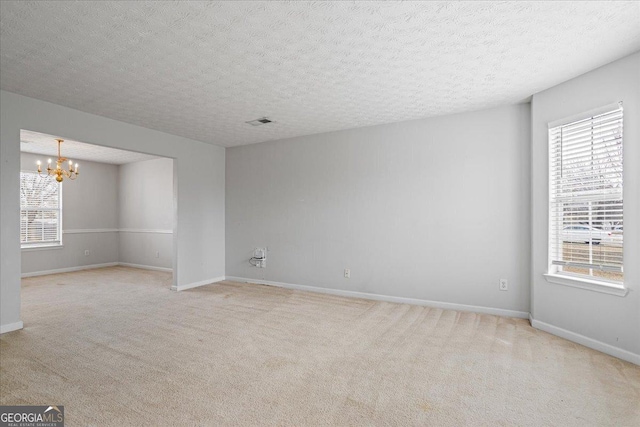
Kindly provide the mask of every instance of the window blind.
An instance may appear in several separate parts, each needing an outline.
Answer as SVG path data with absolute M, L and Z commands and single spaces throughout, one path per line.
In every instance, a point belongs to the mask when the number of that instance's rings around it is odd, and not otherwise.
M 550 185 L 549 244 L 550 272 L 582 276 L 618 282 L 623 282 L 623 111 L 621 106 L 613 110 L 549 129 L 550 161 L 549 165 Z
M 21 172 L 20 181 L 20 235 L 22 247 L 36 246 L 44 244 L 61 244 L 61 185 L 52 177 L 30 172 Z

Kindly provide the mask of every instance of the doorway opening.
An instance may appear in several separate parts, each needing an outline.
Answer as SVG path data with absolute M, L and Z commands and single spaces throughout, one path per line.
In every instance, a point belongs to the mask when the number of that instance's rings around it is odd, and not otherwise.
M 120 281 L 129 269 L 135 269 L 139 280 L 169 288 L 175 283 L 176 193 L 174 166 L 175 159 L 70 140 L 61 136 L 21 130 L 21 156 L 20 201 L 21 276 L 26 278 L 99 269 L 108 276 L 109 271 L 117 274 Z M 58 181 L 56 169 L 66 171 Z M 57 139 L 63 140 L 58 153 Z M 64 162 L 57 162 L 59 156 L 65 158 Z

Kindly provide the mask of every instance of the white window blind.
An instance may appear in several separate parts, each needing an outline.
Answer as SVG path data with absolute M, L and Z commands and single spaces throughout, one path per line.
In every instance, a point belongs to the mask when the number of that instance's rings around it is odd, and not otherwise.
M 611 111 L 549 129 L 550 167 L 550 202 L 549 243 L 550 273 L 587 277 L 592 279 L 619 282 L 623 282 L 623 111 L 621 106 Z
M 53 177 L 40 175 L 32 172 L 21 172 L 20 181 L 20 234 L 22 248 L 36 246 L 61 244 L 61 185 Z

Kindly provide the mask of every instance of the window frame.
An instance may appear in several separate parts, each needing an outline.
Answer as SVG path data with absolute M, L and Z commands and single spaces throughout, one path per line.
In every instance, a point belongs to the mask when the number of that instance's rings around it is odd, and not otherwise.
M 41 210 L 58 211 L 58 220 L 57 241 L 53 242 L 24 242 L 20 241 L 21 251 L 32 251 L 54 249 L 62 249 L 64 245 L 63 240 L 63 183 L 59 181 L 58 186 L 58 208 L 32 209 L 24 209 L 20 205 L 20 215 L 21 217 L 24 210 Z M 47 176 L 51 179 L 55 180 L 54 177 L 46 175 L 40 175 L 37 171 L 21 169 L 20 174 L 27 173 L 25 174 L 39 175 L 43 177 Z M 22 175 L 20 178 L 20 186 L 22 186 Z
M 556 128 L 587 119 L 603 114 L 610 113 L 618 109 L 623 110 L 622 126 L 624 130 L 624 113 L 622 102 L 618 102 L 559 120 L 548 123 L 548 155 L 547 159 L 548 169 L 547 173 L 548 181 L 548 202 L 547 211 L 548 215 L 547 236 L 547 245 L 548 263 L 546 271 L 543 275 L 546 282 L 577 288 L 623 297 L 627 295 L 629 291 L 623 276 L 623 281 L 614 281 L 599 277 L 583 275 L 563 271 L 559 271 L 559 266 L 553 263 L 551 246 L 554 241 L 552 237 L 553 229 L 553 205 L 554 201 L 552 197 L 554 185 L 551 164 L 554 160 L 552 156 L 552 144 L 551 131 Z M 622 185 L 622 212 L 624 224 L 624 201 L 625 189 Z M 623 177 L 624 175 L 624 150 L 622 156 Z M 624 243 L 622 249 L 624 254 Z M 622 142 L 624 145 L 624 136 Z M 624 267 L 624 255 L 623 262 Z

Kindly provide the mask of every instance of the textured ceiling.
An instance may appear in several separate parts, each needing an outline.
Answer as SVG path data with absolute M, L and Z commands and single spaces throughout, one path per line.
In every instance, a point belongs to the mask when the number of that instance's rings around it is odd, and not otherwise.
M 113 164 L 122 164 L 155 159 L 159 157 L 150 155 L 84 143 L 65 139 L 61 146 L 61 155 L 76 162 L 82 160 Z M 56 138 L 65 138 L 35 132 L 22 130 L 21 133 L 21 152 L 39 154 L 49 157 L 57 157 L 57 145 Z M 47 159 L 43 157 L 42 161 L 45 164 Z
M 2 89 L 135 124 L 223 146 L 232 146 L 288 137 L 466 111 L 522 101 L 535 93 L 640 49 L 640 2 L 159 2 L 4 2 L 0 3 L 0 85 Z M 276 122 L 256 127 L 244 122 L 266 116 Z

